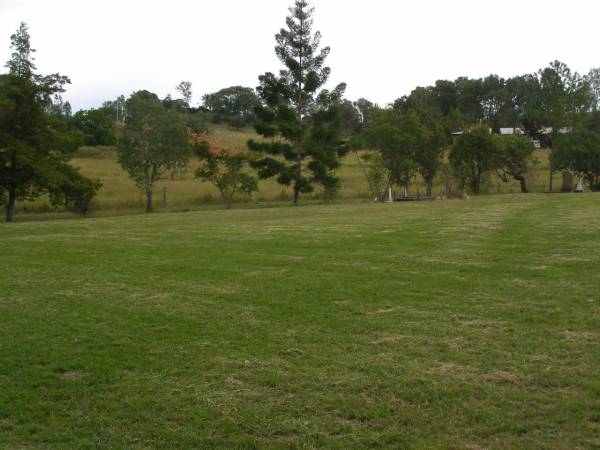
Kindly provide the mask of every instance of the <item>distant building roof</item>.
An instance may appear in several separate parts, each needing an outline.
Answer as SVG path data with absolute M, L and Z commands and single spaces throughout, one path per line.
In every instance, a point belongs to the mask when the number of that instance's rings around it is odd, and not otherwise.
M 542 135 L 549 135 L 553 133 L 553 128 L 551 127 L 545 127 L 539 130 L 538 129 L 538 133 Z M 558 130 L 558 133 L 562 134 L 566 134 L 571 132 L 573 128 L 569 127 L 563 127 Z
M 500 134 L 503 135 L 523 135 L 525 134 L 523 130 L 521 128 L 515 127 L 517 128 L 500 128 Z
M 456 131 L 451 133 L 453 137 L 454 136 L 460 136 L 466 133 L 466 131 Z M 488 128 L 488 131 L 491 135 L 492 133 L 492 129 L 490 128 Z

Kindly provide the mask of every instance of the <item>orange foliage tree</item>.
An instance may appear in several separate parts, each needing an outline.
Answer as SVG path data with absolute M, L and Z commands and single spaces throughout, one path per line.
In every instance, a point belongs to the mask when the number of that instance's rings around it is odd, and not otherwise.
M 196 155 L 200 161 L 194 176 L 204 182 L 210 182 L 218 189 L 226 208 L 230 209 L 237 194 L 241 193 L 249 196 L 258 191 L 258 180 L 252 175 L 247 173 L 246 169 L 252 156 L 248 153 L 229 149 L 223 141 L 207 133 L 198 133 L 188 129 L 188 134 Z

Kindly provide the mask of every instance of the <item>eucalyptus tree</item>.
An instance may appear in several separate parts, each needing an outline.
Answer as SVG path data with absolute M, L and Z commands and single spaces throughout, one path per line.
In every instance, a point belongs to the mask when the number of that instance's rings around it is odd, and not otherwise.
M 506 183 L 512 178 L 520 183 L 520 188 L 522 193 L 528 193 L 527 176 L 528 168 L 532 160 L 535 149 L 533 142 L 526 136 L 513 135 L 511 136 L 496 136 L 496 155 L 495 170 L 502 181 Z
M 275 52 L 284 67 L 277 75 L 269 72 L 259 77 L 260 85 L 257 89 L 262 104 L 256 108 L 257 120 L 255 130 L 266 140 L 249 140 L 248 147 L 262 155 L 253 164 L 262 179 L 275 177 L 280 184 L 293 187 L 293 202 L 297 204 L 301 194 L 313 192 L 315 184 L 322 185 L 326 193 L 334 193 L 340 183 L 334 172 L 339 166 L 338 156 L 344 153 L 345 147 L 340 139 L 340 122 L 338 106 L 345 90 L 345 84 L 340 84 L 331 91 L 324 88 L 332 70 L 324 64 L 330 52 L 330 47 L 320 47 L 321 33 L 312 31 L 314 10 L 306 0 L 296 0 L 286 20 L 286 27 L 277 34 Z
M 467 184 L 475 195 L 480 193 L 482 179 L 485 174 L 495 168 L 497 163 L 497 141 L 487 127 L 479 126 L 469 130 L 459 137 L 452 147 L 449 156 L 450 165 L 463 184 Z
M 176 88 L 176 91 L 179 93 L 186 104 L 188 108 L 191 107 L 192 95 L 192 83 L 188 81 L 181 81 Z
M 236 128 L 240 128 L 249 124 L 255 120 L 255 116 L 254 109 L 260 105 L 260 101 L 254 89 L 241 86 L 232 86 L 204 96 L 203 97 L 203 106 L 213 114 L 213 121 L 217 123 L 223 121 Z
M 600 68 L 594 68 L 589 71 L 585 78 L 587 82 L 591 109 L 594 113 L 600 111 Z
M 362 139 L 364 147 L 376 150 L 379 154 L 383 163 L 387 170 L 388 178 L 386 185 L 386 192 L 395 184 L 403 186 L 406 192 L 410 181 L 418 171 L 417 155 L 431 138 L 431 134 L 423 125 L 414 111 L 404 112 L 397 109 L 385 109 L 373 113 L 363 132 Z
M 122 123 L 126 120 L 126 111 L 125 106 L 126 100 L 123 94 L 118 97 L 118 98 L 113 101 L 105 101 L 99 109 L 99 110 L 103 112 L 111 117 L 114 117 L 115 121 Z
M 559 170 L 568 170 L 578 174 L 588 183 L 590 190 L 595 191 L 600 190 L 600 112 L 589 113 L 570 133 L 562 134 L 556 138 L 556 144 L 552 154 L 552 164 Z
M 449 145 L 448 138 L 442 122 L 434 120 L 422 121 L 422 126 L 425 130 L 423 137 L 420 141 L 414 156 L 414 160 L 417 166 L 418 171 L 425 182 L 426 186 L 426 195 L 431 198 L 433 194 L 433 183 L 435 178 L 438 174 L 442 165 L 444 155 Z
M 154 186 L 166 172 L 176 171 L 187 164 L 192 154 L 192 147 L 186 129 L 185 121 L 182 115 L 172 110 L 167 110 L 156 95 L 147 91 L 138 91 L 127 100 L 126 105 L 128 115 L 123 131 L 123 135 L 118 147 L 118 160 L 121 165 L 140 188 L 144 190 L 146 197 L 146 212 L 153 212 L 153 190 Z
M 378 110 L 379 106 L 375 103 L 372 102 L 365 98 L 360 98 L 353 103 L 355 108 L 357 111 L 361 125 L 361 128 L 365 126 L 369 119 L 369 115 L 374 111 Z
M 89 110 L 81 110 L 75 113 L 71 119 L 70 122 L 73 127 L 81 131 L 84 137 L 84 144 L 91 146 L 103 145 L 104 146 L 111 146 L 116 144 L 115 122 L 113 118 L 106 113 L 105 110 L 97 109 L 91 109 Z
M 572 72 L 567 65 L 559 61 L 554 61 L 547 67 L 538 72 L 539 87 L 539 108 L 538 113 L 541 121 L 550 132 L 545 134 L 546 144 L 552 151 L 555 139 L 563 128 L 574 127 L 577 115 L 588 108 L 590 102 L 588 86 L 584 78 L 576 72 Z M 554 158 L 550 158 L 549 192 L 552 192 L 554 168 L 552 162 Z

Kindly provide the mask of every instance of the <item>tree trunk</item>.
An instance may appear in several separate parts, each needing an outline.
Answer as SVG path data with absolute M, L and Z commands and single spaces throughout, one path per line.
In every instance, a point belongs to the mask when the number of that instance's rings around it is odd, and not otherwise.
M 593 175 L 589 175 L 587 178 L 589 179 L 587 180 L 589 185 L 590 192 L 594 192 L 595 186 L 595 176 Z
M 471 187 L 472 193 L 477 196 L 480 192 L 481 179 L 481 175 L 477 174 L 478 175 L 474 175 L 471 181 Z
M 297 205 L 299 201 L 300 191 L 300 184 L 299 184 L 302 171 L 302 161 L 300 155 L 299 155 L 297 159 L 295 171 L 296 173 L 297 179 L 294 186 L 294 194 L 293 205 Z
M 514 176 L 515 180 L 516 180 L 520 182 L 520 185 L 521 193 L 528 193 L 528 189 L 527 182 L 526 178 L 522 175 L 516 175 Z
M 14 189 L 10 189 L 12 190 L 9 190 L 9 196 L 8 200 L 6 218 L 6 222 L 11 222 L 13 221 L 15 205 L 16 201 L 16 193 Z
M 382 201 L 391 202 L 393 201 L 392 195 L 390 195 L 393 186 L 393 182 L 392 175 L 390 175 L 386 186 L 385 191 L 383 194 Z
M 147 166 L 146 169 L 145 190 L 146 192 L 146 213 L 151 213 L 154 211 L 153 206 L 153 187 L 154 175 L 155 171 L 152 166 Z
M 427 180 L 426 183 L 426 194 L 427 198 L 432 198 L 433 182 L 433 180 Z
M 554 169 L 552 161 L 552 151 L 553 153 L 552 146 L 554 145 L 550 145 L 549 160 L 549 193 L 553 193 L 553 179 Z
M 151 213 L 154 211 L 153 206 L 153 195 L 152 186 L 147 184 L 146 189 L 146 213 Z

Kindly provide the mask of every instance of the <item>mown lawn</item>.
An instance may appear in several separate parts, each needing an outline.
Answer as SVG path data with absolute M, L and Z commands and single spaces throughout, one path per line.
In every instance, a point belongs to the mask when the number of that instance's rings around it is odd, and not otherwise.
M 0 447 L 65 449 L 282 448 L 512 448 L 583 449 L 600 448 L 600 195 L 542 195 L 480 197 L 469 201 L 404 204 L 363 204 L 201 212 L 0 225 Z

